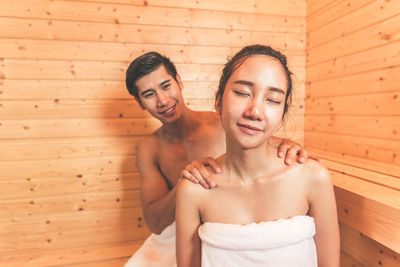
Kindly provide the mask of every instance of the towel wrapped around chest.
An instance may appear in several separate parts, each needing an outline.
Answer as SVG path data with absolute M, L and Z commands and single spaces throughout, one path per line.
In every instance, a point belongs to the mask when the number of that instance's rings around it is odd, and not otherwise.
M 202 267 L 236 267 L 255 267 L 260 266 L 283 267 L 317 267 L 317 258 L 316 249 L 313 237 L 315 234 L 315 229 L 314 218 L 307 216 L 295 216 L 288 219 L 283 219 L 272 221 L 242 225 L 208 222 L 201 225 L 199 229 L 199 234 L 202 244 Z

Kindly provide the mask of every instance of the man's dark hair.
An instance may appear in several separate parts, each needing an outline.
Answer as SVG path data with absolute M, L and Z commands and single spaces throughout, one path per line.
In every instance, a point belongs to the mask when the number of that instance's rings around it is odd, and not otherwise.
M 285 100 L 285 104 L 282 118 L 284 118 L 291 104 L 292 98 L 292 86 L 291 71 L 288 69 L 286 56 L 275 50 L 269 46 L 259 45 L 251 45 L 243 48 L 236 54 L 225 64 L 220 80 L 218 90 L 216 94 L 216 105 L 220 114 L 222 110 L 222 99 L 226 85 L 229 79 L 233 73 L 245 60 L 251 56 L 256 55 L 263 55 L 270 56 L 276 59 L 280 62 L 284 69 L 286 74 L 288 84 L 287 85 L 287 91 Z
M 162 55 L 156 52 L 149 52 L 138 57 L 132 61 L 128 68 L 126 72 L 126 86 L 130 94 L 133 95 L 143 109 L 143 105 L 140 99 L 138 91 L 138 87 L 136 85 L 136 81 L 145 76 L 149 74 L 157 69 L 162 65 L 164 66 L 168 74 L 171 75 L 177 82 L 177 71 L 175 65 L 171 62 L 169 58 Z

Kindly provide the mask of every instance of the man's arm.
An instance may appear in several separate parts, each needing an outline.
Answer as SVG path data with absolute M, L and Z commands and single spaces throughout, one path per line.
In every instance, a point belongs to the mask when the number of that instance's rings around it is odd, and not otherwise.
M 156 158 L 156 141 L 149 139 L 151 140 L 147 140 L 138 147 L 136 155 L 136 161 L 141 177 L 141 200 L 144 217 L 148 228 L 154 233 L 159 234 L 169 225 L 175 221 L 175 199 L 176 189 L 174 188 L 170 191 L 166 182 L 157 165 Z

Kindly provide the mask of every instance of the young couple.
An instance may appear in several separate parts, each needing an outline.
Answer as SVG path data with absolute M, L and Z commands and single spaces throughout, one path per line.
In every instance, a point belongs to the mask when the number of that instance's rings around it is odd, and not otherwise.
M 216 97 L 216 113 L 192 111 L 184 104 L 182 94 L 183 84 L 173 64 L 166 58 L 154 52 L 148 53 L 134 60 L 128 69 L 126 83 L 129 91 L 150 114 L 164 124 L 139 146 L 137 153 L 137 163 L 141 176 L 141 195 L 144 215 L 149 229 L 154 233 L 125 266 L 175 266 L 175 213 L 177 224 L 176 252 L 178 266 L 317 266 L 317 259 L 319 266 L 339 266 L 339 235 L 334 195 L 328 172 L 318 162 L 306 159 L 307 155 L 298 145 L 288 140 L 282 140 L 271 136 L 282 122 L 290 104 L 292 89 L 291 75 L 284 56 L 270 47 L 256 45 L 243 48 L 225 65 Z M 194 160 L 207 157 L 218 157 L 198 161 Z M 285 162 L 280 158 L 280 154 L 286 154 Z M 182 179 L 177 183 L 180 175 L 188 179 Z M 300 153 L 297 159 L 302 165 L 293 159 Z M 208 171 L 208 166 L 215 170 Z

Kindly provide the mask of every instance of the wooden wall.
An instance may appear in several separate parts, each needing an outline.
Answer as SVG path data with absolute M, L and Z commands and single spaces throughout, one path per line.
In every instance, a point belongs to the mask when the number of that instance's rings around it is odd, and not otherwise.
M 400 2 L 392 0 L 334 0 L 324 1 L 308 0 L 306 20 L 307 29 L 306 68 L 306 87 L 305 144 L 309 151 L 321 157 L 326 165 L 331 171 L 335 186 L 341 229 L 343 266 L 400 266 L 400 107 Z
M 169 1 L 153 0 L 0 0 L 0 206 L 0 266 L 45 266 L 49 265 L 120 266 L 137 248 L 149 233 L 142 219 L 139 196 L 139 179 L 135 163 L 135 146 L 159 124 L 140 108 L 126 91 L 124 83 L 125 70 L 132 59 L 145 52 L 155 50 L 170 56 L 176 64 L 185 84 L 184 95 L 189 106 L 197 110 L 212 110 L 214 94 L 222 67 L 228 57 L 244 45 L 258 43 L 271 45 L 287 53 L 295 78 L 295 108 L 286 128 L 288 136 L 302 142 L 303 136 L 303 108 L 305 72 L 305 1 L 273 1 L 209 0 Z

